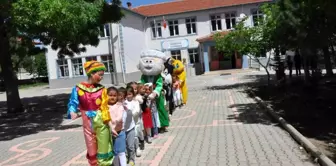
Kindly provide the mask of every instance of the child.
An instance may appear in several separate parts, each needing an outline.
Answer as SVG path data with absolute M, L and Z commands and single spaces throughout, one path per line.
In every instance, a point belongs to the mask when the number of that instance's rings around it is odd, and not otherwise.
M 143 104 L 143 95 L 145 94 L 145 90 L 143 85 L 139 85 L 135 83 L 136 86 L 133 85 L 135 84 L 130 84 L 132 87 L 132 85 L 136 88 L 139 93 L 135 95 L 134 101 L 139 107 L 139 113 L 133 112 L 133 116 L 135 123 L 135 142 L 136 156 L 139 157 L 141 156 L 142 150 L 144 150 L 144 138 L 143 127 L 142 114 L 142 110 L 140 109 L 140 105 Z
M 125 105 L 126 91 L 127 90 L 123 87 L 120 87 L 118 90 L 118 102 L 120 102 Z
M 134 98 L 135 96 L 134 91 L 132 87 L 127 87 L 126 90 L 126 98 L 125 102 L 127 109 L 127 116 L 125 124 L 126 134 L 126 145 L 128 157 L 129 164 L 132 166 L 134 165 L 135 159 L 135 123 L 133 117 L 133 112 L 135 112 L 135 114 L 138 114 L 140 110 L 139 104 L 136 102 L 134 102 Z
M 140 107 L 141 113 L 139 117 L 139 120 L 137 124 L 136 125 L 136 133 L 139 140 L 139 150 L 140 152 L 145 149 L 144 136 L 145 134 L 142 113 L 143 115 L 143 111 L 142 108 Z M 143 84 L 138 84 L 137 91 L 138 93 L 135 98 L 138 102 L 141 107 L 142 106 L 143 105 L 145 96 L 146 88 Z
M 127 87 L 132 87 L 134 91 L 135 94 L 138 94 L 138 83 L 134 82 L 131 82 L 127 84 Z
M 126 135 L 124 129 L 124 124 L 127 115 L 124 107 L 122 103 L 118 102 L 118 91 L 115 87 L 111 87 L 107 89 L 108 98 L 109 112 L 111 117 L 113 117 L 109 123 L 110 128 L 112 132 L 113 140 L 114 148 L 113 146 L 113 151 L 115 155 L 115 158 L 113 162 L 114 165 L 126 166 L 127 165 L 126 154 Z
M 180 84 L 178 76 L 174 75 L 176 76 L 173 76 L 173 95 L 175 107 L 183 106 L 182 105 L 182 96 L 180 88 Z
M 143 111 L 142 116 L 143 124 L 145 131 L 146 138 L 148 143 L 150 144 L 152 143 L 151 136 L 151 129 L 153 126 L 152 115 L 150 106 L 151 102 L 149 98 L 148 99 L 149 94 L 151 94 L 149 89 L 151 88 L 147 85 L 144 86 L 144 91 L 143 102 L 141 106 L 141 108 Z
M 158 138 L 158 129 L 160 128 L 160 124 L 158 112 L 156 105 L 156 104 L 155 100 L 151 100 L 150 106 L 152 114 L 152 119 L 153 123 L 152 134 L 154 139 Z M 146 92 L 147 94 L 151 94 L 153 91 L 153 86 L 152 84 L 148 84 L 148 88 L 149 87 Z

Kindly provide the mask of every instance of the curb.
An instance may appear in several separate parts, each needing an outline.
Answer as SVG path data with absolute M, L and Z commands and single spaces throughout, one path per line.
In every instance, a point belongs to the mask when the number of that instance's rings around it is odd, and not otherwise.
M 315 158 L 314 161 L 317 161 L 320 165 L 325 166 L 336 166 L 336 164 L 330 159 L 325 155 L 314 145 L 305 137 L 291 125 L 286 122 L 285 119 L 284 119 L 276 114 L 271 106 L 265 103 L 262 99 L 258 97 L 250 90 L 247 91 L 254 96 L 254 98 L 257 102 L 259 104 L 265 108 L 266 110 L 271 116 L 273 118 L 280 123 L 283 128 L 302 146 L 309 152 L 310 152 L 313 157 Z

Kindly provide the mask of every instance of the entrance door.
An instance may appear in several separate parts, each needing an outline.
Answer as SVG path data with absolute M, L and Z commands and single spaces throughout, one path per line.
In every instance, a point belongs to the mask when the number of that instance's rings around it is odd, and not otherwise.
M 237 68 L 236 67 L 236 54 L 234 53 L 232 53 L 231 58 L 231 64 L 233 69 Z

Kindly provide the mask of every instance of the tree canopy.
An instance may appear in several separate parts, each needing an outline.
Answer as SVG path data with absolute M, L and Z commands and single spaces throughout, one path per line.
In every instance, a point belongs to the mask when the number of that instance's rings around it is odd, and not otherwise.
M 24 59 L 26 55 L 34 55 L 44 50 L 37 50 L 31 40 L 38 39 L 45 45 L 50 45 L 52 49 L 57 50 L 60 57 L 67 55 L 71 56 L 86 51 L 85 45 L 97 46 L 99 43 L 99 27 L 104 24 L 119 21 L 123 15 L 121 8 L 121 0 L 113 0 L 108 3 L 103 0 L 15 0 L 11 1 L 0 1 L 0 65 L 6 88 L 8 112 L 19 112 L 23 110 L 19 95 L 17 79 L 15 72 L 16 66 L 13 66 L 13 62 L 19 62 Z M 39 58 L 35 58 L 37 61 Z
M 105 23 L 118 21 L 123 16 L 120 8 L 121 2 L 118 0 L 113 0 L 111 5 L 102 0 L 24 0 L 18 0 L 12 4 L 13 8 L 11 13 L 13 26 L 13 33 L 22 38 L 27 38 L 27 40 L 36 39 L 40 39 L 43 44 L 48 45 L 50 44 L 52 49 L 56 50 L 59 49 L 59 55 L 73 55 L 85 51 L 84 45 L 88 45 L 97 46 L 99 43 L 99 29 L 98 27 Z
M 220 50 L 234 50 L 239 52 L 244 55 L 248 55 L 257 60 L 261 53 L 274 51 L 276 61 L 280 61 L 279 54 L 280 50 L 296 50 L 303 57 L 305 69 L 306 80 L 310 78 L 309 68 L 316 68 L 315 61 L 320 58 L 324 59 L 327 75 L 332 75 L 332 64 L 330 54 L 330 50 L 335 54 L 334 48 L 336 27 L 336 14 L 334 11 L 336 7 L 336 1 L 328 0 L 325 1 L 313 0 L 308 1 L 304 0 L 279 0 L 261 6 L 261 10 L 264 15 L 264 17 L 257 26 L 247 27 L 242 21 L 226 36 L 216 35 L 216 48 Z M 319 57 L 319 55 L 323 55 L 323 57 Z M 335 55 L 333 55 L 335 60 L 336 60 Z

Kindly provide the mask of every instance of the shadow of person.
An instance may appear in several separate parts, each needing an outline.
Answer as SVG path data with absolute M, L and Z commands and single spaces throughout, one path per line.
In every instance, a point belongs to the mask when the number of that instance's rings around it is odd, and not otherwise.
M 33 134 L 49 130 L 55 130 L 53 129 L 62 130 L 79 127 L 82 125 L 71 125 L 63 126 L 61 125 L 63 121 L 66 117 L 67 103 L 69 99 L 69 94 L 60 94 L 56 95 L 48 96 L 43 96 L 27 98 L 23 98 L 22 102 L 25 106 L 27 108 L 25 112 L 20 114 L 8 116 L 6 113 L 6 102 L 0 102 L 0 108 L 5 108 L 0 110 L 0 141 L 6 141 L 10 140 L 24 136 Z M 34 108 L 30 108 L 33 104 Z

